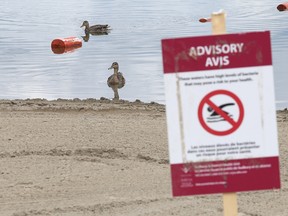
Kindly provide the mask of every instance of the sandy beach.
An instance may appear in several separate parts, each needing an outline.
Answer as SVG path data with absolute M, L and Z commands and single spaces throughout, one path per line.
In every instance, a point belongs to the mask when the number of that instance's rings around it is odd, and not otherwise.
M 153 102 L 149 103 L 121 101 L 111 101 L 104 98 L 99 100 L 92 99 L 82 100 L 77 99 L 48 101 L 43 99 L 11 100 L 0 100 L 0 198 L 0 215 L 7 216 L 61 216 L 119 215 L 132 216 L 170 216 L 174 215 L 187 216 L 218 216 L 223 215 L 222 194 L 172 198 L 168 152 L 165 106 Z M 277 112 L 278 136 L 280 152 L 281 172 L 281 190 L 257 191 L 238 193 L 239 216 L 287 216 L 288 182 L 288 109 Z

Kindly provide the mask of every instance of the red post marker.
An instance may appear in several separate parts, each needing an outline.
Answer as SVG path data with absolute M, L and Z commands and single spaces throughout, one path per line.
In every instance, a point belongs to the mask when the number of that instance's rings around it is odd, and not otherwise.
M 280 11 L 284 11 L 288 10 L 288 2 L 284 2 L 286 3 L 279 4 L 277 7 L 278 10 Z
M 208 18 L 200 18 L 199 21 L 200 22 L 202 23 L 211 22 L 211 18 L 210 17 Z
M 76 37 L 70 37 L 66 38 L 58 38 L 53 40 L 51 44 L 51 48 L 54 53 L 57 54 L 62 54 L 67 52 L 71 52 L 78 48 L 82 47 L 82 40 Z

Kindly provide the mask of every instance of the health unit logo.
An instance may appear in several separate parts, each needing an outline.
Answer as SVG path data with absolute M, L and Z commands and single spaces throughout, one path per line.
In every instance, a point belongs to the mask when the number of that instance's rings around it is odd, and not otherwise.
M 199 121 L 202 127 L 208 132 L 213 135 L 222 136 L 228 135 L 236 131 L 240 126 L 243 120 L 244 116 L 244 108 L 242 103 L 238 96 L 231 92 L 226 90 L 216 90 L 207 94 L 201 101 L 199 105 L 198 111 L 198 115 Z

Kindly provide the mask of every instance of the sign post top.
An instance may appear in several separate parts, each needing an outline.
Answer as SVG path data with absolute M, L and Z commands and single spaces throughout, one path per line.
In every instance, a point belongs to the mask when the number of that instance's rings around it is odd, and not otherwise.
M 212 33 L 215 34 L 225 34 L 226 32 L 226 18 L 225 20 L 226 14 L 222 11 L 224 10 L 220 10 L 219 12 L 212 13 Z

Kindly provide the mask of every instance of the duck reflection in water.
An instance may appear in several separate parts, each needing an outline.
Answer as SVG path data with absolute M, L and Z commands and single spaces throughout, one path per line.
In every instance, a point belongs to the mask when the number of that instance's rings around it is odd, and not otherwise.
M 88 42 L 90 38 L 90 35 L 96 36 L 103 35 L 108 35 L 109 32 L 104 32 L 90 33 L 86 33 L 85 31 L 85 36 L 80 36 L 83 38 L 84 42 Z
M 90 35 L 96 36 L 103 35 L 107 35 L 109 34 L 111 29 L 109 29 L 110 26 L 106 24 L 104 25 L 99 24 L 97 25 L 90 26 L 88 21 L 84 21 L 80 27 L 80 28 L 85 27 L 85 36 L 82 36 L 83 40 L 86 42 L 88 42 L 89 41 Z
M 119 98 L 118 89 L 122 88 L 125 84 L 125 79 L 122 73 L 120 72 L 119 71 L 119 64 L 117 62 L 113 62 L 111 66 L 107 69 L 109 70 L 113 68 L 114 69 L 114 73 L 107 79 L 107 84 L 111 89 L 112 87 L 113 93 L 114 91 L 114 96 L 113 100 L 119 100 Z

